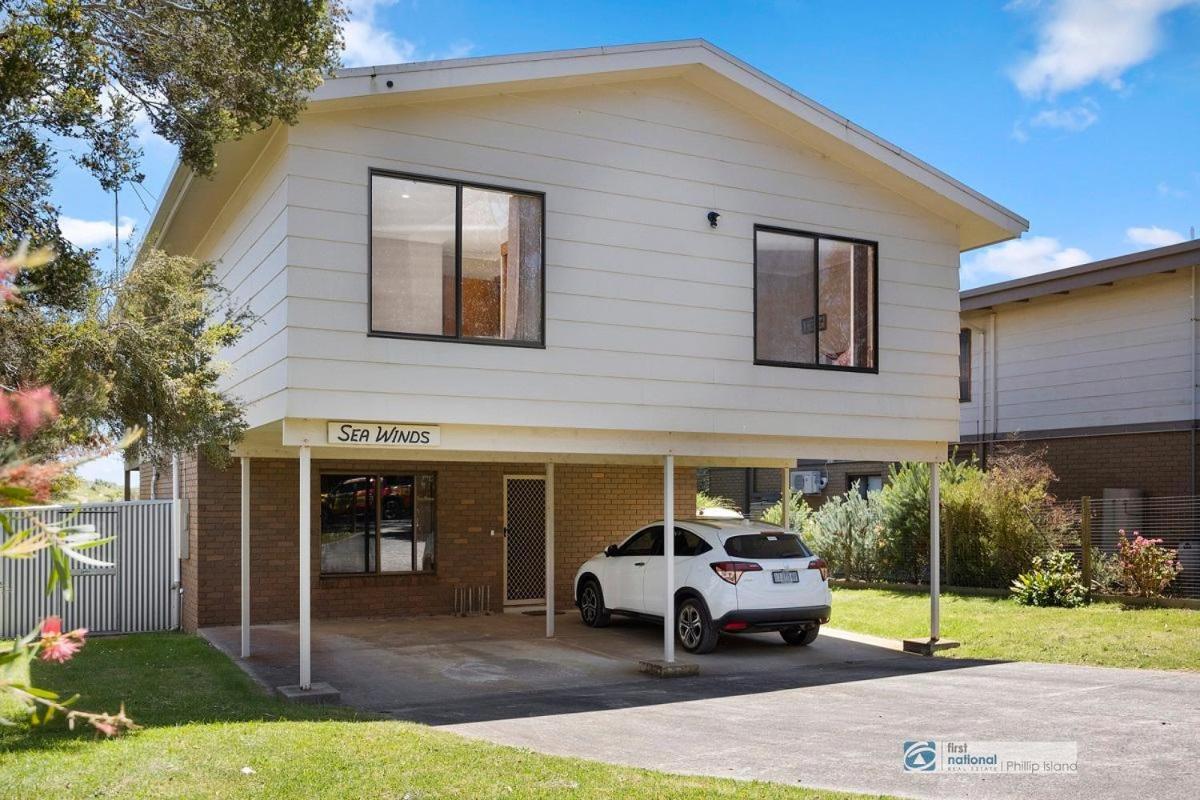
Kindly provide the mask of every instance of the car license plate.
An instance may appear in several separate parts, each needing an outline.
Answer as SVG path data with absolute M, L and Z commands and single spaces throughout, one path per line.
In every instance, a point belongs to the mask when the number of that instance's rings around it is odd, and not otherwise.
M 799 583 L 799 574 L 797 570 L 777 570 L 772 572 L 772 579 L 775 584 L 795 583 Z

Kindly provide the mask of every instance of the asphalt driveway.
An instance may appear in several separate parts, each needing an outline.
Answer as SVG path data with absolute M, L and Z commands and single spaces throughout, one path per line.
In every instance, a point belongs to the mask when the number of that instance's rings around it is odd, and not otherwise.
M 575 615 L 559 616 L 559 637 L 549 642 L 540 636 L 544 619 L 500 614 L 492 617 L 322 621 L 314 623 L 314 680 L 328 680 L 343 692 L 343 702 L 502 744 L 653 769 L 929 798 L 1194 798 L 1200 795 L 1200 674 L 913 657 L 869 640 L 824 635 L 808 648 L 786 648 L 776 636 L 729 638 L 713 654 L 699 658 L 700 677 L 664 680 L 638 675 L 634 661 L 658 654 L 660 630 L 625 621 L 601 632 L 581 627 Z M 1078 743 L 1078 776 L 957 775 L 906 773 L 902 768 L 903 741 L 926 740 L 1071 741 Z M 295 681 L 295 626 L 255 626 L 256 655 L 242 665 L 268 686 Z M 226 651 L 236 644 L 236 627 L 203 632 Z

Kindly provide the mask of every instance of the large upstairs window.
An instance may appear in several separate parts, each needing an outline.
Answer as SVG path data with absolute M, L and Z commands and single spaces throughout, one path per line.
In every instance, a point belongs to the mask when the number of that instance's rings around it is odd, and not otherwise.
M 544 341 L 544 197 L 540 194 L 372 170 L 370 177 L 370 330 L 372 334 L 541 347 Z
M 871 372 L 877 371 L 877 243 L 764 226 L 755 227 L 755 363 L 766 365 L 821 368 Z

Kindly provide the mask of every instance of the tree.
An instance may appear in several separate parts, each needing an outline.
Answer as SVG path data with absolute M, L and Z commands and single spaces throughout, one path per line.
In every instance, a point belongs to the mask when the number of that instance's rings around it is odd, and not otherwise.
M 74 160 L 108 191 L 141 179 L 136 126 L 144 124 L 178 147 L 182 162 L 200 177 L 215 170 L 219 144 L 283 122 L 294 123 L 309 93 L 337 63 L 344 6 L 337 0 L 0 0 L 0 253 L 15 251 L 21 241 L 57 252 L 57 259 L 37 270 L 21 270 L 13 279 L 25 302 L 5 308 L 0 323 L 0 382 L 11 389 L 49 383 L 58 397 L 62 416 L 26 447 L 47 452 L 121 435 L 135 425 L 148 429 L 144 442 L 158 454 L 204 444 L 215 454 L 242 429 L 238 406 L 215 390 L 216 352 L 236 339 L 248 318 L 226 305 L 212 278 L 212 267 L 144 249 L 134 269 L 103 275 L 95 267 L 95 252 L 80 250 L 61 236 L 57 209 L 48 199 L 57 168 L 56 153 L 70 143 Z

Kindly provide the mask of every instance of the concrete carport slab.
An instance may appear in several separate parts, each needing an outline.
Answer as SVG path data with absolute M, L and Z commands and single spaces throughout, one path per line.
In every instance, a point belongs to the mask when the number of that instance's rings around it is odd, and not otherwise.
M 545 639 L 543 617 L 514 613 L 470 617 L 364 618 L 313 621 L 313 678 L 338 688 L 344 704 L 415 721 L 439 724 L 633 706 L 807 685 L 813 682 L 856 680 L 858 675 L 948 669 L 960 664 L 906 656 L 886 647 L 824 635 L 808 648 L 789 647 L 775 634 L 724 637 L 714 654 L 680 657 L 701 665 L 700 677 L 663 681 L 638 673 L 638 661 L 661 655 L 661 627 L 616 617 L 607 629 L 589 629 L 574 612 L 558 615 L 558 635 Z M 296 682 L 296 624 L 254 625 L 252 656 L 237 661 L 267 688 Z M 203 635 L 231 656 L 238 652 L 239 628 L 232 626 L 202 630 Z

